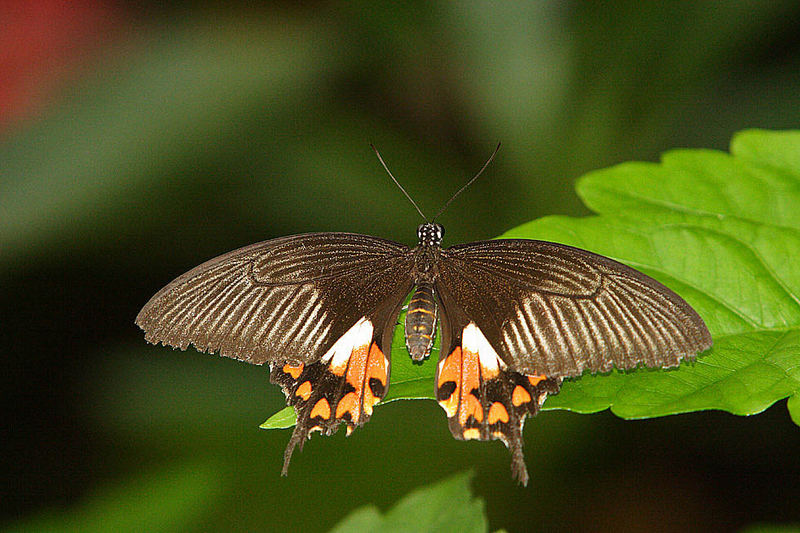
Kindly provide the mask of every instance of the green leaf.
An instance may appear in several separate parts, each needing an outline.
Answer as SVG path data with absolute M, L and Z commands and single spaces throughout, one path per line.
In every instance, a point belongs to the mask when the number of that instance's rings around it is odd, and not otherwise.
M 787 403 L 787 406 L 790 416 L 794 423 L 800 426 L 800 394 L 795 394 L 794 396 L 790 397 Z
M 351 513 L 331 530 L 336 533 L 355 532 L 380 532 L 384 531 L 405 532 L 436 532 L 440 531 L 481 532 L 489 531 L 483 500 L 473 498 L 470 484 L 472 472 L 458 474 L 440 482 L 415 490 L 403 498 L 383 515 L 373 506 L 365 506 Z
M 290 406 L 288 406 L 273 415 L 260 426 L 261 429 L 287 429 L 294 426 L 296 423 L 296 414 L 294 408 Z
M 599 375 L 586 375 L 565 382 L 560 393 L 548 399 L 544 407 L 587 413 L 608 409 L 624 418 L 643 418 L 707 409 L 718 409 L 741 415 L 757 414 L 783 398 L 791 397 L 789 412 L 797 420 L 800 386 L 800 265 L 794 258 L 800 257 L 800 142 L 800 132 L 745 131 L 735 136 L 730 154 L 708 150 L 674 150 L 664 155 L 660 163 L 626 163 L 587 174 L 578 182 L 577 191 L 587 206 L 599 215 L 585 218 L 548 217 L 527 223 L 506 233 L 502 237 L 550 240 L 584 248 L 617 259 L 661 281 L 684 297 L 704 318 L 714 338 L 714 348 L 673 370 L 643 369 Z M 436 354 L 422 366 L 412 364 L 406 352 L 399 327 L 393 343 L 391 398 L 432 398 Z

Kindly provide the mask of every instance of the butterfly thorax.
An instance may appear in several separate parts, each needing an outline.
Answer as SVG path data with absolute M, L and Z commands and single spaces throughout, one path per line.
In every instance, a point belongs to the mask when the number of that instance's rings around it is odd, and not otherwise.
M 423 280 L 432 282 L 434 275 L 434 266 L 438 262 L 441 251 L 441 245 L 444 234 L 444 227 L 438 223 L 428 222 L 418 226 L 418 245 L 413 249 L 414 259 L 414 264 L 416 272 L 415 281 L 418 283 Z
M 429 356 L 434 341 L 437 323 L 437 310 L 434 292 L 434 281 L 436 274 L 435 266 L 439 258 L 444 229 L 441 225 L 434 223 L 426 223 L 418 226 L 418 234 L 419 242 L 414 251 L 416 272 L 415 279 L 415 289 L 409 302 L 405 323 L 405 335 L 407 348 L 413 360 L 420 361 Z

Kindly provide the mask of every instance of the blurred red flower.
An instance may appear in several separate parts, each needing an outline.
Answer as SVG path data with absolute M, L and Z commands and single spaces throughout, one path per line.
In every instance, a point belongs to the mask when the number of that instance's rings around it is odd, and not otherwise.
M 0 0 L 0 136 L 5 137 L 14 125 L 37 116 L 47 104 L 57 96 L 59 88 L 70 79 L 70 74 L 75 73 L 82 60 L 106 44 L 112 35 L 118 12 L 117 6 L 110 2 L 82 0 L 73 1 L 47 0 Z

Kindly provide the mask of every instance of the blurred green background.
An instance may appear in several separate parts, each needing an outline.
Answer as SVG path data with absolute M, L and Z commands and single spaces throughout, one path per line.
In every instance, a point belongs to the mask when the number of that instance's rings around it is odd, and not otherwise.
M 210 257 L 259 240 L 306 231 L 356 231 L 413 244 L 418 215 L 387 178 L 367 144 L 376 143 L 393 171 L 426 212 L 432 213 L 483 164 L 498 140 L 504 145 L 489 171 L 442 216 L 449 243 L 488 238 L 543 214 L 587 215 L 573 191 L 573 181 L 585 171 L 632 159 L 657 160 L 659 152 L 676 147 L 725 148 L 733 132 L 749 127 L 794 129 L 800 125 L 800 5 L 794 1 L 671 2 L 667 3 L 495 2 L 311 3 L 205 3 L 8 1 L 0 4 L 0 342 L 7 369 L 2 378 L 3 437 L 1 442 L 3 524 L 29 530 L 86 529 L 325 531 L 354 508 L 370 503 L 385 509 L 408 491 L 470 467 L 476 471 L 475 494 L 485 499 L 493 530 L 733 530 L 754 522 L 800 521 L 800 437 L 781 404 L 751 419 L 710 412 L 626 423 L 607 413 L 589 416 L 547 411 L 526 425 L 526 448 L 531 482 L 526 490 L 511 483 L 508 453 L 500 443 L 455 442 L 435 402 L 398 402 L 379 408 L 370 423 L 349 437 L 315 438 L 294 459 L 288 479 L 278 476 L 289 431 L 259 431 L 258 425 L 284 405 L 282 393 L 269 383 L 266 369 L 196 353 L 147 346 L 132 321 L 139 309 L 163 284 Z

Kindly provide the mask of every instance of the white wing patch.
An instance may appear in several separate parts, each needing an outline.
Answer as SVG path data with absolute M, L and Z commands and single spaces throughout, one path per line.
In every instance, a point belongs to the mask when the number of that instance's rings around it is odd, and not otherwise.
M 328 363 L 332 371 L 338 375 L 343 373 L 354 350 L 360 347 L 364 346 L 368 347 L 371 342 L 374 328 L 372 322 L 365 317 L 362 317 L 343 335 L 330 348 L 321 359 L 322 362 Z
M 474 322 L 470 322 L 464 329 L 462 335 L 462 349 L 468 352 L 477 353 L 480 364 L 484 373 L 488 375 L 496 375 L 500 369 L 506 369 L 506 364 L 502 360 L 481 331 Z

